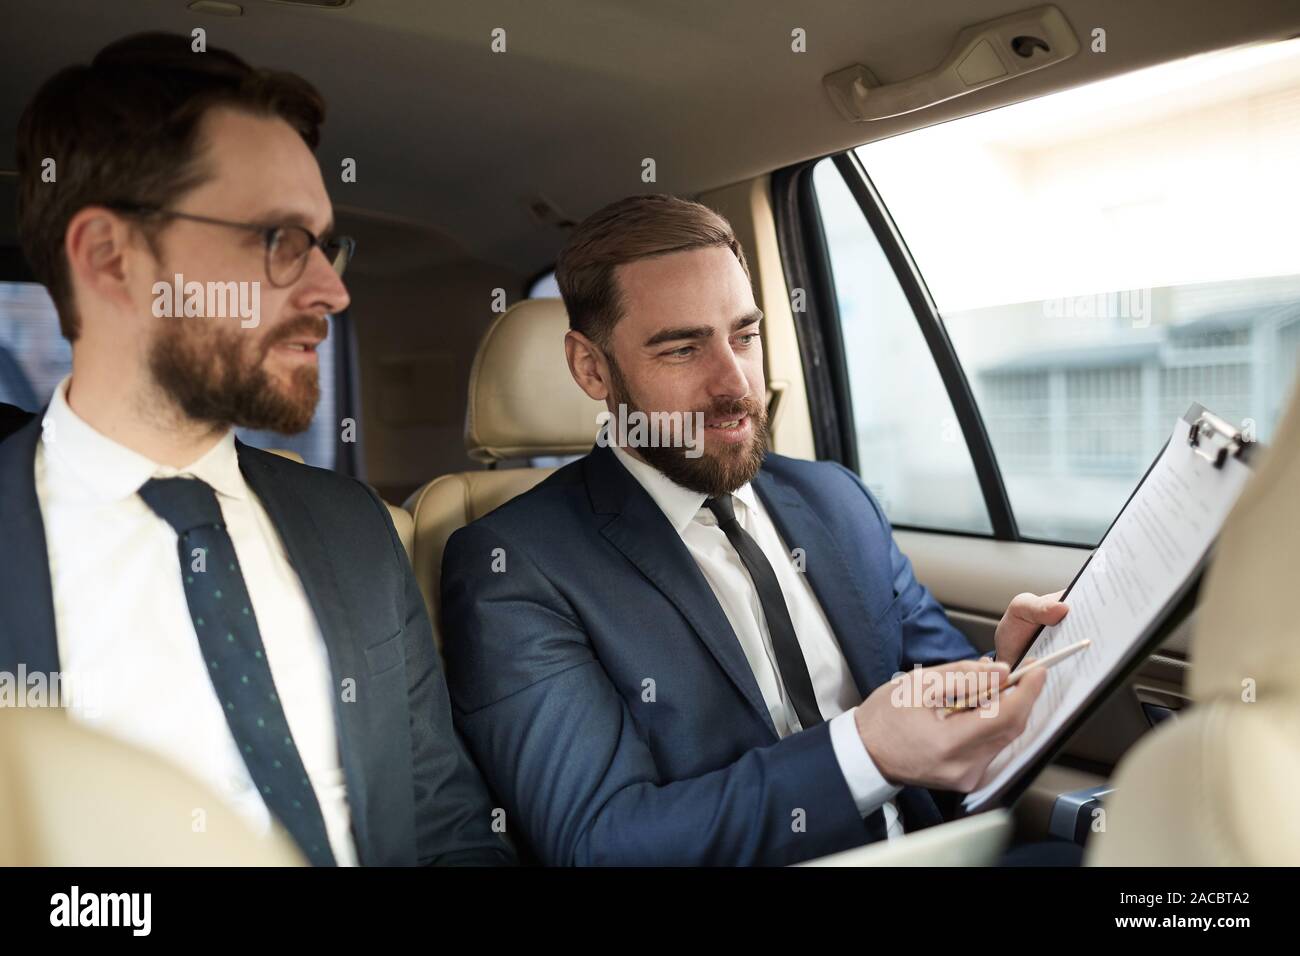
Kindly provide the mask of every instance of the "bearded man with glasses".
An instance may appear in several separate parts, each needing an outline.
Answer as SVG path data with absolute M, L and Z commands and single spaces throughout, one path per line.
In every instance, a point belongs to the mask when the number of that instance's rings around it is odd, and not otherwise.
M 222 50 L 193 51 L 188 36 L 149 34 L 126 38 L 48 80 L 28 106 L 18 129 L 19 231 L 32 271 L 50 292 L 74 361 L 47 408 L 0 445 L 0 670 L 96 689 L 94 715 L 69 706 L 69 715 L 170 758 L 216 790 L 258 829 L 283 828 L 313 865 L 510 863 L 513 854 L 495 834 L 488 792 L 453 731 L 447 693 L 423 600 L 384 504 L 361 482 L 272 455 L 236 441 L 235 426 L 298 433 L 310 424 L 320 393 L 316 349 L 350 299 L 341 277 L 354 249 L 350 239 L 332 237 L 332 208 L 314 154 L 324 107 L 317 91 L 297 76 L 255 69 Z M 253 327 L 219 316 L 158 317 L 152 307 L 156 283 L 256 286 L 261 315 Z

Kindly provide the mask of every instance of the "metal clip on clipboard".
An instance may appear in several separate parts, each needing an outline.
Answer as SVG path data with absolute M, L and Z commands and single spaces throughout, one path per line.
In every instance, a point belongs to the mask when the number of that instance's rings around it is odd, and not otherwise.
M 1244 451 L 1250 443 L 1235 427 L 1225 420 L 1202 408 L 1201 414 L 1190 424 L 1188 441 L 1196 454 L 1211 462 L 1215 468 L 1222 468 L 1229 454 L 1235 457 L 1242 457 Z

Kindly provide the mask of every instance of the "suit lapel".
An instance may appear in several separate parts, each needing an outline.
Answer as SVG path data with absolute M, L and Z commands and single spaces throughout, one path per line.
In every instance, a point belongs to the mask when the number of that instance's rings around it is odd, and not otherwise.
M 770 714 L 739 641 L 716 598 L 685 544 L 652 498 L 626 470 L 608 448 L 598 447 L 584 461 L 589 494 L 597 513 L 614 515 L 600 532 L 680 611 L 731 681 L 767 727 L 775 740 L 778 736 Z
M 5 543 L 6 559 L 0 562 L 0 668 L 14 672 L 20 662 L 29 671 L 49 674 L 60 670 L 48 554 L 42 516 L 36 491 L 34 468 L 36 449 L 42 433 L 42 415 L 38 415 L 0 444 L 0 537 Z
M 358 742 L 363 738 L 365 729 L 360 708 L 342 706 L 339 689 L 345 676 L 357 681 L 357 699 L 366 699 L 366 688 L 361 685 L 370 673 L 351 638 L 353 630 L 342 602 L 328 548 L 306 506 L 294 492 L 276 480 L 268 468 L 241 442 L 236 442 L 241 471 L 263 506 L 282 540 L 290 561 L 302 584 L 327 648 L 334 690 L 332 697 L 336 725 L 338 729 L 340 758 L 344 769 L 359 853 L 364 853 L 367 822 L 365 812 L 366 792 Z
M 893 675 L 883 659 L 879 643 L 863 632 L 893 600 L 892 589 L 874 584 L 877 579 L 851 570 L 843 550 L 820 517 L 797 490 L 765 468 L 752 482 L 787 549 L 803 549 L 805 573 L 863 697 Z

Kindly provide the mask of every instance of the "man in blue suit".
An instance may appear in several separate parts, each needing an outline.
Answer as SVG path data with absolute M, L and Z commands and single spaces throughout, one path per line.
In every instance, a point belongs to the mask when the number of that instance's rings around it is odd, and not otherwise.
M 19 230 L 33 271 L 51 293 L 64 335 L 72 342 L 72 370 L 41 412 L 0 443 L 0 671 L 17 684 L 25 706 L 59 704 L 108 733 L 167 756 L 224 798 L 259 831 L 282 825 L 312 865 L 497 864 L 513 856 L 496 834 L 487 790 L 454 731 L 449 701 L 421 592 L 384 504 L 361 482 L 248 447 L 235 439 L 234 426 L 294 433 L 311 423 L 319 395 L 318 346 L 350 299 L 341 279 L 351 242 L 331 238 L 332 208 L 314 155 L 324 108 L 318 93 L 299 77 L 256 70 L 222 49 L 192 50 L 190 37 L 153 34 L 126 38 L 45 83 L 25 112 L 18 134 Z M 241 311 L 213 307 L 214 289 L 232 294 Z M 172 308 L 171 289 L 186 288 L 184 308 Z
M 924 688 L 996 684 L 1008 665 L 982 660 L 915 577 L 881 510 L 856 476 L 838 465 L 768 455 L 760 324 L 742 251 L 727 222 L 703 206 L 663 196 L 641 196 L 612 204 L 577 227 L 556 273 L 571 322 L 564 344 L 572 377 L 589 396 L 607 404 L 612 420 L 593 451 L 535 488 L 454 534 L 445 551 L 442 580 L 445 650 L 456 721 L 517 832 L 545 862 L 555 864 L 789 864 L 932 825 L 943 818 L 928 788 L 962 791 L 974 786 L 993 756 L 1020 733 L 1042 685 L 1041 674 L 996 699 L 997 707 L 945 716 Z M 1038 623 L 1056 623 L 1066 610 L 1054 597 L 1019 596 L 996 633 L 999 659 L 1018 658 Z M 890 677 L 915 666 L 927 668 L 893 684 Z

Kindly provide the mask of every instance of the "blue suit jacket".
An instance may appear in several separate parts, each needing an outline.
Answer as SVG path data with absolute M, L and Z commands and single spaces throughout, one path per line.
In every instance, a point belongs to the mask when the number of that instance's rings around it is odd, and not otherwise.
M 336 728 L 359 860 L 366 865 L 510 863 L 512 854 L 492 831 L 492 807 L 481 778 L 455 734 L 446 689 L 423 600 L 386 508 L 374 493 L 360 482 L 237 443 L 241 471 L 276 527 L 308 597 L 327 647 L 335 688 L 347 677 L 355 680 L 355 700 L 344 703 L 335 695 Z M 42 429 L 39 415 L 0 444 L 0 671 L 57 672 L 59 663 L 46 539 L 34 483 L 34 455 Z
M 445 552 L 442 576 L 444 647 L 456 720 L 511 823 L 545 862 L 556 864 L 787 864 L 863 844 L 870 838 L 834 756 L 827 723 L 780 740 L 730 623 L 687 548 L 655 502 L 606 447 L 597 450 L 452 536 Z M 788 548 L 803 548 L 808 577 L 864 697 L 901 669 L 976 656 L 976 650 L 950 623 L 894 543 L 886 517 L 855 475 L 837 464 L 809 462 L 770 454 L 753 484 Z M 909 830 L 942 820 L 930 793 L 908 786 L 898 797 Z

